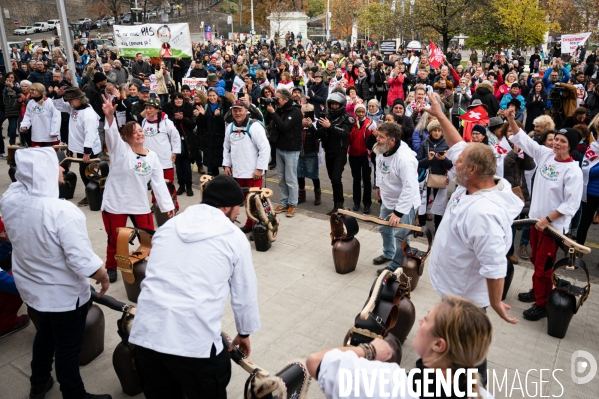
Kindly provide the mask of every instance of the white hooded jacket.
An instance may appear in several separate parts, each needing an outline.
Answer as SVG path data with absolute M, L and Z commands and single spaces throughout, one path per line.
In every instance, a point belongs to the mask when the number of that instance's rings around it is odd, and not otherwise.
M 90 297 L 90 286 L 88 277 L 94 275 L 105 263 L 94 253 L 88 236 L 85 215 L 71 202 L 58 199 L 59 191 L 58 182 L 59 168 L 55 150 L 47 147 L 18 150 L 15 155 L 17 165 L 16 182 L 11 184 L 0 200 L 0 211 L 13 247 L 12 259 L 15 282 L 24 302 L 38 311 L 47 312 L 61 312 L 73 310 L 89 301 Z
M 20 127 L 31 128 L 31 140 L 35 142 L 54 142 L 60 139 L 61 114 L 55 107 L 52 100 L 46 99 L 41 105 L 36 101 L 32 99 L 27 104 L 25 113 L 22 121 Z
M 382 203 L 385 208 L 396 211 L 403 214 L 409 214 L 412 209 L 418 208 L 421 203 L 418 179 L 418 163 L 416 159 L 416 155 L 405 142 L 401 141 L 399 146 L 395 152 L 388 156 L 381 154 L 377 154 L 376 161 L 377 165 L 376 178 L 376 184 L 378 188 L 379 186 Z
M 439 295 L 450 294 L 470 299 L 481 307 L 490 306 L 486 279 L 501 279 L 507 275 L 507 262 L 506 255 L 512 243 L 512 233 L 511 226 L 514 219 L 519 216 L 524 204 L 512 191 L 508 181 L 496 176 L 497 184 L 494 188 L 480 191 L 468 195 L 465 187 L 458 186 L 450 199 L 435 237 L 429 263 L 429 272 L 432 286 Z M 459 155 L 466 147 L 467 143 L 461 142 L 451 147 L 446 156 L 455 164 Z
M 161 119 L 159 123 L 155 123 L 149 122 L 146 118 L 142 121 L 141 125 L 146 138 L 144 146 L 157 154 L 164 170 L 173 168 L 173 163 L 171 159 L 171 154 L 181 154 L 181 140 L 180 135 L 173 123 L 164 112 L 161 112 Z
M 209 358 L 214 344 L 218 355 L 223 349 L 221 337 L 222 318 L 229 294 L 238 334 L 252 334 L 260 328 L 260 320 L 257 295 L 257 280 L 253 266 L 250 246 L 244 234 L 225 215 L 221 210 L 204 204 L 190 206 L 182 213 L 166 222 L 155 234 L 152 241 L 153 246 L 139 298 L 135 321 L 129 339 L 131 343 L 163 353 L 194 358 Z
M 80 109 L 72 108 L 69 103 L 60 98 L 53 100 L 53 104 L 58 111 L 70 114 L 69 125 L 69 134 L 68 149 L 73 152 L 80 154 L 84 154 L 84 148 L 91 148 L 94 154 L 100 154 L 102 147 L 100 138 L 98 132 L 99 122 L 100 118 L 93 108 L 89 105 Z

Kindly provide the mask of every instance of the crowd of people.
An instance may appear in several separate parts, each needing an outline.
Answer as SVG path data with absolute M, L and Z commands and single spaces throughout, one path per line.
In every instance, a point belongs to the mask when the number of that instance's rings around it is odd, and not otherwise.
M 47 345 L 55 346 L 57 374 L 64 397 L 109 397 L 86 394 L 71 349 L 56 328 L 55 321 L 73 315 L 61 328 L 71 328 L 79 341 L 89 301 L 88 276 L 102 283 L 101 296 L 118 277 L 115 258 L 117 229 L 131 220 L 136 227 L 154 229 L 153 208 L 176 220 L 158 229 L 130 341 L 139 347 L 139 360 L 146 397 L 164 397 L 175 386 L 191 399 L 202 385 L 221 398 L 232 372 L 223 359 L 219 324 L 226 299 L 230 292 L 239 333 L 234 342 L 250 353 L 249 335 L 259 330 L 260 324 L 250 247 L 243 234 L 252 234 L 252 219 L 239 229 L 232 225 L 244 196 L 242 188 L 262 187 L 267 169 L 277 169 L 280 200 L 274 211 L 293 218 L 299 205 L 307 200 L 306 178 L 312 180 L 315 206 L 323 201 L 319 169 L 324 164 L 332 187 L 334 204 L 328 215 L 346 206 L 342 178 L 347 162 L 351 171 L 353 211 L 370 214 L 374 195 L 380 203 L 380 217 L 390 222 L 380 228 L 383 253 L 372 260 L 375 265 L 386 265 L 376 272 L 395 271 L 403 260 L 402 242 L 409 231 L 398 226 L 433 221 L 436 238 L 430 258 L 431 284 L 443 299 L 422 326 L 415 347 L 428 367 L 466 366 L 483 368 L 492 330 L 483 311 L 490 306 L 508 323 L 517 322 L 500 299 L 508 261 L 517 264 L 512 221 L 525 216 L 539 219 L 537 225 L 522 232 L 517 255 L 534 263 L 533 288 L 518 295 L 520 301 L 534 303 L 522 315 L 533 322 L 547 316 L 546 303 L 553 284 L 545 265 L 556 260 L 557 246 L 543 231 L 548 225 L 584 244 L 590 224 L 599 222 L 599 159 L 596 138 L 599 127 L 599 59 L 594 52 L 585 59 L 554 54 L 548 65 L 536 49 L 529 59 L 529 72 L 524 72 L 525 58 L 517 52 L 478 56 L 474 51 L 464 66 L 460 50 L 449 50 L 438 68 L 431 67 L 427 51 L 400 50 L 389 56 L 364 48 L 297 42 L 289 34 L 285 45 L 218 42 L 195 44 L 193 59 L 149 59 L 138 53 L 128 69 L 128 62 L 107 49 L 74 44 L 76 71 L 69 71 L 62 47 L 55 47 L 52 57 L 46 56 L 41 45 L 11 51 L 12 71 L 1 78 L 2 108 L 0 124 L 7 119 L 9 144 L 40 148 L 17 152 L 17 182 L 6 191 L 0 203 L 8 237 L 13 245 L 14 278 L 2 275 L 13 297 L 18 290 L 26 304 L 47 315 L 38 329 L 32 363 L 32 397 L 41 397 L 52 384 Z M 81 211 L 68 202 L 57 203 L 56 175 L 63 177 L 50 146 L 65 142 L 71 154 L 81 159 L 80 176 L 86 185 L 85 166 L 96 157 L 111 161 L 102 204 L 102 217 L 108 237 L 105 262 L 92 252 Z M 358 364 L 371 348 L 315 353 L 307 366 L 325 392 L 333 390 L 335 370 L 343 364 Z M 193 172 L 214 177 L 205 189 L 202 204 L 191 207 L 184 218 L 178 216 L 177 195 L 193 196 Z M 194 252 L 206 262 L 182 282 L 179 269 L 157 274 L 160 264 L 173 261 L 172 248 L 181 259 Z M 15 315 L 21 300 L 12 299 L 9 315 L 0 320 L 0 338 L 28 326 L 29 317 Z M 44 266 L 63 270 L 53 279 L 68 279 L 70 286 L 51 290 L 47 282 L 29 284 Z M 51 241 L 53 246 L 42 246 L 50 255 L 43 262 L 27 258 L 32 239 Z M 192 348 L 175 345 L 192 329 L 206 335 Z M 432 340 L 443 340 L 449 357 L 442 361 L 430 356 Z M 165 308 L 161 295 L 166 287 L 180 298 L 181 307 Z M 192 308 L 209 308 L 202 316 L 190 308 L 185 291 L 204 286 Z M 469 313 L 481 326 L 472 336 L 458 312 Z M 177 311 L 192 312 L 199 320 L 181 323 L 172 318 Z M 445 337 L 445 323 L 456 323 L 463 333 Z M 475 123 L 459 117 L 475 109 L 484 109 Z M 64 247 L 63 236 L 84 243 L 76 248 Z M 465 353 L 456 353 L 447 342 L 461 340 Z M 219 371 L 196 379 L 190 369 Z M 375 353 L 386 354 L 385 341 L 374 341 Z M 44 225 L 47 237 L 27 231 Z M 227 264 L 222 273 L 213 273 L 212 264 Z M 200 78 L 192 88 L 183 78 Z M 152 201 L 147 200 L 148 185 L 152 187 Z M 77 206 L 89 205 L 85 197 Z

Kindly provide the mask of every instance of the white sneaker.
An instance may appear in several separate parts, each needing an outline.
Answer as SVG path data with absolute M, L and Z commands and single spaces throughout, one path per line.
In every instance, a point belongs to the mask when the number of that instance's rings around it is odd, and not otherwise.
M 2 153 L 1 155 L 0 153 L 0 159 L 5 160 L 6 158 L 6 153 Z

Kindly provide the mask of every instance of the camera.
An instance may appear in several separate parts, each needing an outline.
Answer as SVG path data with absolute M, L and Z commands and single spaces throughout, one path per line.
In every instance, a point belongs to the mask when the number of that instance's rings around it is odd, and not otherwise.
M 566 90 L 566 88 L 562 86 L 558 86 L 554 85 L 550 91 L 548 95 L 549 99 L 559 99 L 561 96 Z
M 260 98 L 260 104 L 267 105 L 273 105 L 273 106 L 277 104 L 277 99 L 274 97 L 269 98 L 261 97 Z

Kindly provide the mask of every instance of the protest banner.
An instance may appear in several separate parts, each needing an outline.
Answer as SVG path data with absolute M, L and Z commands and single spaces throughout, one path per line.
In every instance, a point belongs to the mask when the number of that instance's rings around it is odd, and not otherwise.
M 188 23 L 176 23 L 174 24 L 154 24 L 132 25 L 115 25 L 113 26 L 116 45 L 118 49 L 119 56 L 128 57 L 135 57 L 138 52 L 144 56 L 155 57 L 191 58 L 193 54 Z

